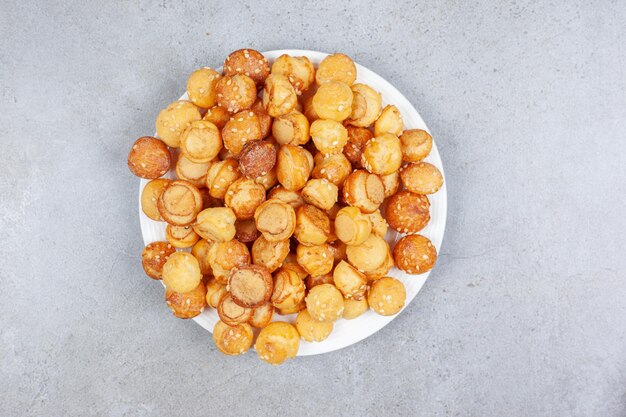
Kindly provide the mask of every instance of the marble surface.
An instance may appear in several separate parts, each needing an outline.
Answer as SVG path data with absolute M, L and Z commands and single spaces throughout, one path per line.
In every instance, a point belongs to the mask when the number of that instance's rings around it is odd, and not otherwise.
M 626 3 L 619 1 L 499 1 L 293 2 L 127 1 L 111 2 L 6 0 L 0 4 L 0 138 L 3 172 L 0 176 L 0 416 L 294 415 L 359 416 L 626 416 L 626 77 Z M 193 322 L 177 320 L 165 309 L 162 287 L 144 276 L 138 259 L 142 246 L 136 209 L 138 180 L 125 167 L 129 145 L 139 136 L 152 133 L 156 112 L 183 92 L 186 75 L 200 65 L 217 66 L 229 51 L 246 46 L 261 50 L 295 48 L 344 52 L 394 83 L 418 109 L 432 131 L 445 164 L 449 197 L 448 227 L 437 267 L 414 302 L 389 326 L 357 345 L 323 356 L 300 358 L 279 367 L 266 366 L 252 354 L 230 359 L 218 353 L 209 334 Z

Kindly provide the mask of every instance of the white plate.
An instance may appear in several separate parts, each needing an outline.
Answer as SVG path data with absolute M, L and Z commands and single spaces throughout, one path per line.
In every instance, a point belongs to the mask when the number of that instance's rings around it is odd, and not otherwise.
M 334 329 L 328 339 L 317 343 L 311 343 L 301 340 L 298 355 L 303 356 L 319 354 L 334 351 L 358 342 L 373 334 L 389 323 L 397 316 L 381 316 L 369 310 L 356 319 L 348 320 L 341 319 L 335 323 Z M 417 111 L 399 91 L 383 78 L 357 63 L 357 82 L 368 84 L 382 94 L 383 104 L 395 104 L 404 119 L 405 129 L 419 128 L 428 131 L 428 128 Z M 439 252 L 443 238 L 446 220 L 447 204 L 446 185 L 444 180 L 444 186 L 435 194 L 428 197 L 431 203 L 431 220 L 427 227 L 420 232 L 431 240 Z M 165 223 L 152 221 L 142 211 L 139 197 L 139 215 L 144 244 L 156 241 L 165 241 Z M 418 275 L 408 275 L 394 267 L 389 274 L 403 282 L 406 288 L 407 296 L 405 307 L 414 299 L 428 277 L 429 273 Z M 298 56 L 307 56 L 316 67 L 328 54 L 314 51 L 302 50 L 277 50 L 263 53 L 270 62 L 283 54 Z M 218 319 L 215 309 L 206 309 L 201 315 L 193 319 L 210 333 Z M 432 163 L 444 174 L 442 163 L 435 142 L 432 151 L 425 161 Z M 402 236 L 391 229 L 385 238 L 392 246 Z M 274 320 L 294 322 L 295 316 L 282 316 L 275 314 Z M 140 183 L 140 194 L 147 181 L 142 179 Z M 188 95 L 184 94 L 180 99 L 186 99 Z

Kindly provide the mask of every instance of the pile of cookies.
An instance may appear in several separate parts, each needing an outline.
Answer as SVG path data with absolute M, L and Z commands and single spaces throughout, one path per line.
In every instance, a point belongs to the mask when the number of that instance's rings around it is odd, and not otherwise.
M 254 346 L 261 359 L 275 365 L 297 355 L 300 338 L 313 343 L 327 339 L 337 319 L 355 319 L 369 308 L 380 315 L 395 315 L 405 304 L 406 292 L 402 282 L 386 275 L 394 265 L 412 275 L 430 271 L 437 258 L 436 249 L 429 239 L 418 234 L 430 221 L 428 194 L 437 193 L 444 181 L 438 168 L 422 160 L 431 152 L 432 139 L 428 132 L 416 129 L 405 130 L 400 112 L 393 104 L 383 107 L 380 93 L 364 83 L 355 83 L 358 72 L 352 59 L 340 52 L 326 57 L 316 69 L 307 57 L 282 55 L 271 64 L 259 51 L 244 49 L 233 52 L 225 60 L 222 73 L 206 67 L 193 71 L 187 82 L 188 100 L 175 101 L 160 112 L 156 121 L 157 137 L 144 136 L 136 140 L 128 156 L 128 166 L 135 175 L 149 180 L 141 195 L 141 209 L 152 220 L 166 223 L 167 241 L 148 243 L 141 256 L 146 275 L 165 284 L 165 301 L 176 317 L 192 319 L 208 307 L 216 309 L 219 318 L 212 335 L 219 350 L 228 355 L 240 355 L 254 345 L 254 328 L 260 329 Z M 389 227 L 404 234 L 392 250 L 384 238 Z M 275 315 L 297 314 L 294 324 L 273 320 Z M 174 166 L 177 179 L 160 178 Z

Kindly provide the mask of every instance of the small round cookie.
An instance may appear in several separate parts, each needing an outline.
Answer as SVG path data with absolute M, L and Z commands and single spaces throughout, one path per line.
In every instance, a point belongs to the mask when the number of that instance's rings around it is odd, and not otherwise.
M 277 155 L 276 147 L 269 142 L 262 140 L 256 140 L 246 143 L 239 156 L 239 169 L 245 177 L 255 179 L 265 175 L 275 167 Z
M 443 176 L 437 167 L 427 162 L 419 162 L 415 163 L 412 163 L 404 167 L 400 173 L 400 178 L 404 187 L 410 192 L 418 194 L 432 194 L 437 192 L 443 184 Z
M 403 283 L 396 279 L 389 277 L 384 277 L 373 282 L 370 287 L 367 298 L 369 306 L 376 313 L 384 316 L 388 316 L 396 314 L 403 308 L 406 298 L 406 291 Z
M 372 213 L 367 214 L 371 224 L 371 232 L 378 236 L 384 238 L 386 234 L 388 229 L 388 225 L 386 221 L 379 210 L 377 210 Z
M 285 322 L 273 322 L 261 330 L 258 336 L 254 347 L 257 352 L 260 359 L 272 365 L 278 365 L 289 359 L 296 357 L 299 347 L 300 336 L 294 326 Z
M 129 153 L 127 163 L 129 168 L 133 174 L 139 177 L 147 179 L 154 179 L 160 177 L 166 173 L 170 168 L 172 160 L 170 153 L 165 144 L 160 140 L 156 138 L 148 136 L 144 136 L 136 140 Z
M 238 162 L 234 159 L 227 159 L 225 160 L 216 162 L 211 165 L 206 176 L 206 185 L 209 190 L 209 193 L 213 198 L 224 199 L 228 188 L 231 184 L 241 177 L 241 173 L 238 167 Z
M 408 162 L 418 162 L 424 159 L 431 151 L 433 142 L 432 137 L 427 131 L 418 129 L 409 129 L 411 130 L 406 130 L 401 134 L 400 138 L 404 160 Z
M 353 170 L 350 162 L 343 153 L 325 155 L 319 151 L 314 158 L 314 168 L 311 174 L 312 178 L 321 179 L 325 179 L 338 187 L 342 187 L 345 180 Z
M 287 190 L 281 186 L 277 186 L 272 189 L 268 194 L 268 198 L 275 198 L 283 201 L 291 205 L 295 209 L 296 209 L 304 204 L 304 201 L 301 195 L 301 191 L 295 191 Z
M 236 303 L 244 307 L 256 308 L 268 302 L 273 292 L 273 278 L 269 271 L 264 267 L 256 265 L 244 265 L 232 269 L 230 275 L 227 288 Z
M 351 86 L 353 94 L 352 112 L 347 122 L 352 125 L 360 127 L 367 127 L 374 123 L 378 116 L 382 108 L 382 99 L 380 94 L 368 85 L 359 83 Z
M 379 176 L 383 184 L 384 188 L 384 197 L 387 198 L 397 193 L 400 184 L 400 180 L 399 171 L 396 171 L 392 173 L 387 175 L 381 175 Z
M 333 284 L 322 284 L 311 288 L 305 300 L 307 310 L 311 316 L 312 319 L 322 322 L 334 322 L 342 316 L 344 308 L 344 300 L 340 291 Z
M 189 182 L 198 188 L 206 187 L 206 175 L 212 163 L 211 162 L 203 163 L 197 163 L 193 162 L 181 154 L 179 154 L 175 169 L 176 174 L 179 180 L 184 180 Z
M 244 243 L 248 243 L 253 242 L 260 236 L 260 232 L 256 229 L 256 225 L 253 218 L 246 220 L 237 220 L 235 223 L 236 234 L 235 235 L 236 239 Z
M 170 182 L 160 195 L 157 201 L 157 207 L 160 214 L 163 219 L 170 224 L 181 226 L 185 226 L 194 222 L 203 205 L 202 197 L 196 187 L 188 181 L 180 180 Z
M 175 252 L 170 255 L 163 266 L 162 271 L 162 279 L 164 284 L 173 291 L 180 293 L 184 293 L 192 290 L 198 286 L 201 281 L 202 277 L 198 262 L 194 256 L 186 252 Z
M 395 230 L 402 233 L 417 233 L 427 225 L 430 220 L 430 203 L 426 195 L 416 194 L 403 190 L 394 195 L 389 198 L 386 211 L 386 219 L 390 227 Z
M 257 208 L 254 214 L 255 223 L 257 228 L 268 241 L 280 241 L 288 239 L 293 234 L 296 227 L 296 214 L 292 206 L 279 199 L 271 198 L 266 201 Z
M 370 173 L 364 170 L 356 170 L 350 174 L 344 183 L 343 190 L 343 196 L 344 200 L 348 205 L 359 208 L 363 213 L 371 213 L 378 209 L 384 199 L 384 186 L 379 176 Z
M 342 260 L 335 268 L 333 272 L 333 277 L 334 285 L 336 286 L 346 299 L 350 299 L 361 300 L 365 295 L 368 280 L 365 275 L 359 271 L 347 262 Z
M 290 112 L 280 116 L 275 119 L 272 125 L 272 134 L 278 144 L 283 145 L 287 144 L 298 145 L 303 145 L 307 143 L 310 137 L 309 133 L 310 125 L 306 116 L 297 110 L 293 110 Z
M 159 212 L 157 206 L 157 202 L 159 197 L 163 191 L 171 181 L 168 179 L 154 179 L 147 183 L 141 193 L 141 206 L 143 213 L 151 219 L 157 221 L 164 221 Z
M 339 122 L 331 120 L 318 119 L 311 124 L 310 131 L 311 136 L 316 148 L 324 155 L 336 154 L 341 153 L 348 140 L 348 136 L 346 128 Z
M 298 103 L 296 91 L 286 76 L 278 74 L 270 74 L 266 79 L 262 97 L 263 105 L 270 116 L 277 117 L 292 112 Z
M 344 310 L 342 318 L 349 320 L 355 319 L 361 315 L 368 310 L 369 306 L 366 297 L 364 297 L 360 300 L 350 299 L 344 299 Z
M 387 105 L 381 112 L 374 125 L 374 136 L 380 136 L 385 133 L 389 133 L 398 136 L 401 134 L 404 126 L 402 118 L 400 113 L 396 106 L 392 105 Z
M 210 279 L 206 284 L 207 293 L 206 294 L 206 301 L 209 306 L 216 309 L 222 297 L 227 294 L 226 285 L 220 283 L 214 279 Z
M 254 339 L 254 335 L 251 327 L 248 323 L 237 324 L 233 326 L 230 326 L 221 321 L 217 321 L 213 330 L 213 339 L 219 351 L 227 355 L 235 356 L 247 352 L 252 345 Z
M 294 232 L 294 237 L 301 243 L 307 245 L 321 245 L 327 242 L 330 234 L 330 221 L 328 217 L 323 211 L 312 205 L 305 204 L 297 209 L 296 214 L 296 226 Z
M 268 241 L 262 234 L 254 242 L 251 249 L 252 261 L 254 264 L 263 266 L 271 272 L 276 271 L 283 263 L 290 251 L 290 241 L 287 239 L 280 241 Z
M 272 320 L 274 312 L 274 306 L 269 302 L 255 308 L 249 322 L 253 327 L 261 329 L 267 326 Z
M 292 310 L 297 308 L 304 298 L 306 289 L 303 280 L 301 279 L 296 271 L 290 268 L 280 268 L 274 275 L 274 288 L 271 300 L 273 306 L 280 310 Z
M 357 207 L 343 207 L 337 214 L 334 223 L 335 227 L 334 230 L 338 239 L 348 245 L 358 245 L 364 242 L 369 236 L 372 230 L 372 224 L 367 214 L 363 214 Z
M 236 74 L 232 76 L 224 76 L 218 81 L 216 86 L 217 94 L 217 104 L 225 109 L 231 114 L 238 113 L 251 107 L 255 102 L 257 95 L 256 85 L 250 77 L 242 74 Z
M 388 253 L 388 245 L 385 240 L 380 237 L 373 234 L 371 234 L 366 241 L 359 245 L 348 245 L 346 251 L 348 261 L 361 272 L 368 272 L 374 270 L 379 267 L 384 263 Z
M 308 342 L 320 342 L 326 339 L 332 331 L 334 326 L 332 322 L 321 322 L 317 320 L 313 320 L 307 310 L 301 310 L 296 317 L 295 325 L 302 339 Z
M 220 132 L 216 125 L 208 121 L 202 120 L 192 122 L 190 126 L 183 131 L 180 137 L 180 146 L 182 154 L 188 159 L 195 163 L 207 163 L 213 161 L 218 155 L 222 147 L 222 140 Z
M 335 53 L 324 58 L 319 65 L 315 76 L 316 84 L 321 85 L 330 81 L 339 81 L 348 85 L 350 85 L 356 80 L 357 72 L 355 62 L 348 56 L 341 53 Z
M 437 252 L 435 247 L 428 238 L 421 235 L 407 235 L 400 239 L 396 244 L 393 251 L 393 257 L 398 268 L 410 274 L 420 274 L 428 271 L 432 269 L 437 259 Z
M 159 281 L 162 277 L 163 267 L 169 257 L 176 252 L 175 248 L 168 242 L 157 241 L 149 244 L 142 250 L 142 266 L 146 274 L 151 278 Z
M 247 246 L 243 243 L 233 239 L 229 241 L 216 243 L 212 245 L 209 251 L 209 261 L 211 265 L 213 274 L 216 280 L 223 284 L 227 283 L 231 273 L 234 268 L 245 266 L 250 264 L 250 254 Z
M 292 191 L 302 189 L 309 178 L 313 168 L 314 164 L 312 155 L 308 151 L 301 147 L 292 145 L 283 145 L 277 153 L 276 172 L 279 183 L 286 189 Z
M 373 138 L 367 142 L 363 150 L 361 163 L 369 172 L 380 175 L 388 175 L 398 170 L 402 164 L 402 153 L 400 141 L 397 136 L 390 134 L 383 134 Z
M 306 203 L 311 204 L 323 210 L 329 210 L 338 202 L 338 187 L 324 178 L 324 179 L 309 179 L 301 192 L 302 197 Z
M 216 105 L 216 86 L 221 76 L 217 71 L 207 67 L 202 67 L 202 68 L 195 70 L 189 77 L 187 81 L 187 91 L 190 101 L 199 107 L 207 109 Z
M 200 238 L 198 234 L 194 230 L 192 226 L 175 226 L 168 224 L 166 227 L 166 238 L 169 243 L 173 246 L 177 248 L 188 248 L 193 246 Z
M 225 207 L 214 207 L 202 210 L 198 215 L 195 223 L 193 227 L 196 233 L 205 239 L 215 242 L 226 242 L 232 240 L 236 234 L 236 230 L 235 226 L 236 216 L 232 209 Z
M 165 288 L 165 298 L 166 304 L 172 311 L 175 316 L 182 319 L 187 319 L 195 317 L 202 313 L 206 306 L 206 287 L 201 281 L 196 288 L 188 292 L 182 293 L 173 292 L 170 288 Z
M 247 178 L 240 178 L 230 185 L 225 196 L 225 206 L 230 207 L 235 214 L 238 220 L 244 220 L 253 219 L 255 211 L 259 205 L 265 201 L 266 195 L 265 188 L 251 179 Z
M 213 123 L 217 128 L 221 131 L 226 124 L 230 119 L 230 115 L 227 110 L 222 107 L 215 105 L 207 110 L 207 111 L 203 117 L 202 120 Z
M 253 312 L 253 309 L 241 306 L 235 302 L 229 293 L 226 293 L 220 300 L 216 310 L 221 321 L 230 326 L 235 326 L 238 324 L 247 323 L 252 316 Z
M 267 59 L 259 52 L 253 49 L 241 49 L 231 53 L 226 59 L 223 66 L 225 75 L 229 76 L 233 76 L 237 74 L 243 74 L 251 78 L 257 86 L 262 86 L 270 71 L 270 67 Z
M 247 143 L 253 141 L 263 139 L 259 118 L 256 113 L 250 110 L 245 110 L 236 114 L 227 122 L 222 131 L 222 135 L 224 146 L 233 156 L 238 157 Z
M 319 86 L 312 100 L 312 104 L 314 112 L 319 118 L 332 120 L 340 122 L 348 118 L 352 112 L 353 92 L 347 84 L 337 81 L 329 81 Z
M 334 263 L 332 252 L 328 244 L 316 245 L 306 246 L 308 245 L 298 244 L 296 252 L 298 264 L 310 275 L 315 276 L 325 275 L 332 271 Z
M 310 290 L 312 288 L 317 285 L 328 284 L 334 284 L 333 275 L 332 273 L 327 273 L 327 274 L 316 276 L 308 276 L 305 280 L 306 288 Z
M 205 239 L 199 239 L 193 246 L 191 252 L 194 257 L 198 260 L 201 272 L 203 276 L 212 275 L 212 270 L 209 259 L 209 250 L 214 243 Z
M 361 168 L 361 160 L 363 149 L 368 141 L 373 138 L 373 133 L 368 129 L 361 127 L 347 126 L 348 140 L 344 147 L 343 152 L 354 168 Z
M 315 69 L 308 57 L 304 56 L 295 57 L 285 54 L 283 54 L 276 59 L 272 65 L 271 69 L 271 73 L 275 74 L 279 74 L 287 77 L 290 82 L 293 86 L 297 94 L 299 95 L 308 90 L 315 80 Z
M 156 131 L 159 138 L 169 146 L 174 148 L 179 146 L 179 139 L 182 132 L 193 122 L 201 119 L 201 115 L 199 110 L 194 104 L 189 101 L 184 100 L 180 100 L 172 103 L 159 112 L 156 121 Z

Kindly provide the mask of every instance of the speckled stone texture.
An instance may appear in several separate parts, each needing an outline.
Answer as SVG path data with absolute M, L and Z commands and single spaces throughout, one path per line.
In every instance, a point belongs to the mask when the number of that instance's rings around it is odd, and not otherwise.
M 0 192 L 0 416 L 265 416 L 626 416 L 626 3 L 622 1 L 491 1 L 297 2 L 123 1 L 116 2 L 4 0 L 0 5 L 0 142 L 2 146 Z M 139 259 L 142 248 L 137 212 L 138 181 L 126 168 L 126 156 L 133 139 L 153 132 L 156 113 L 184 91 L 186 76 L 199 65 L 218 66 L 230 51 L 247 46 L 261 50 L 288 48 L 342 51 L 394 83 L 415 105 L 433 132 L 445 164 L 449 194 L 448 226 L 437 268 L 410 307 L 387 327 L 361 343 L 331 354 L 297 359 L 281 367 L 265 366 L 252 353 L 239 358 L 224 357 L 215 349 L 209 333 L 191 321 L 176 320 L 165 307 L 162 287 L 144 276 Z

